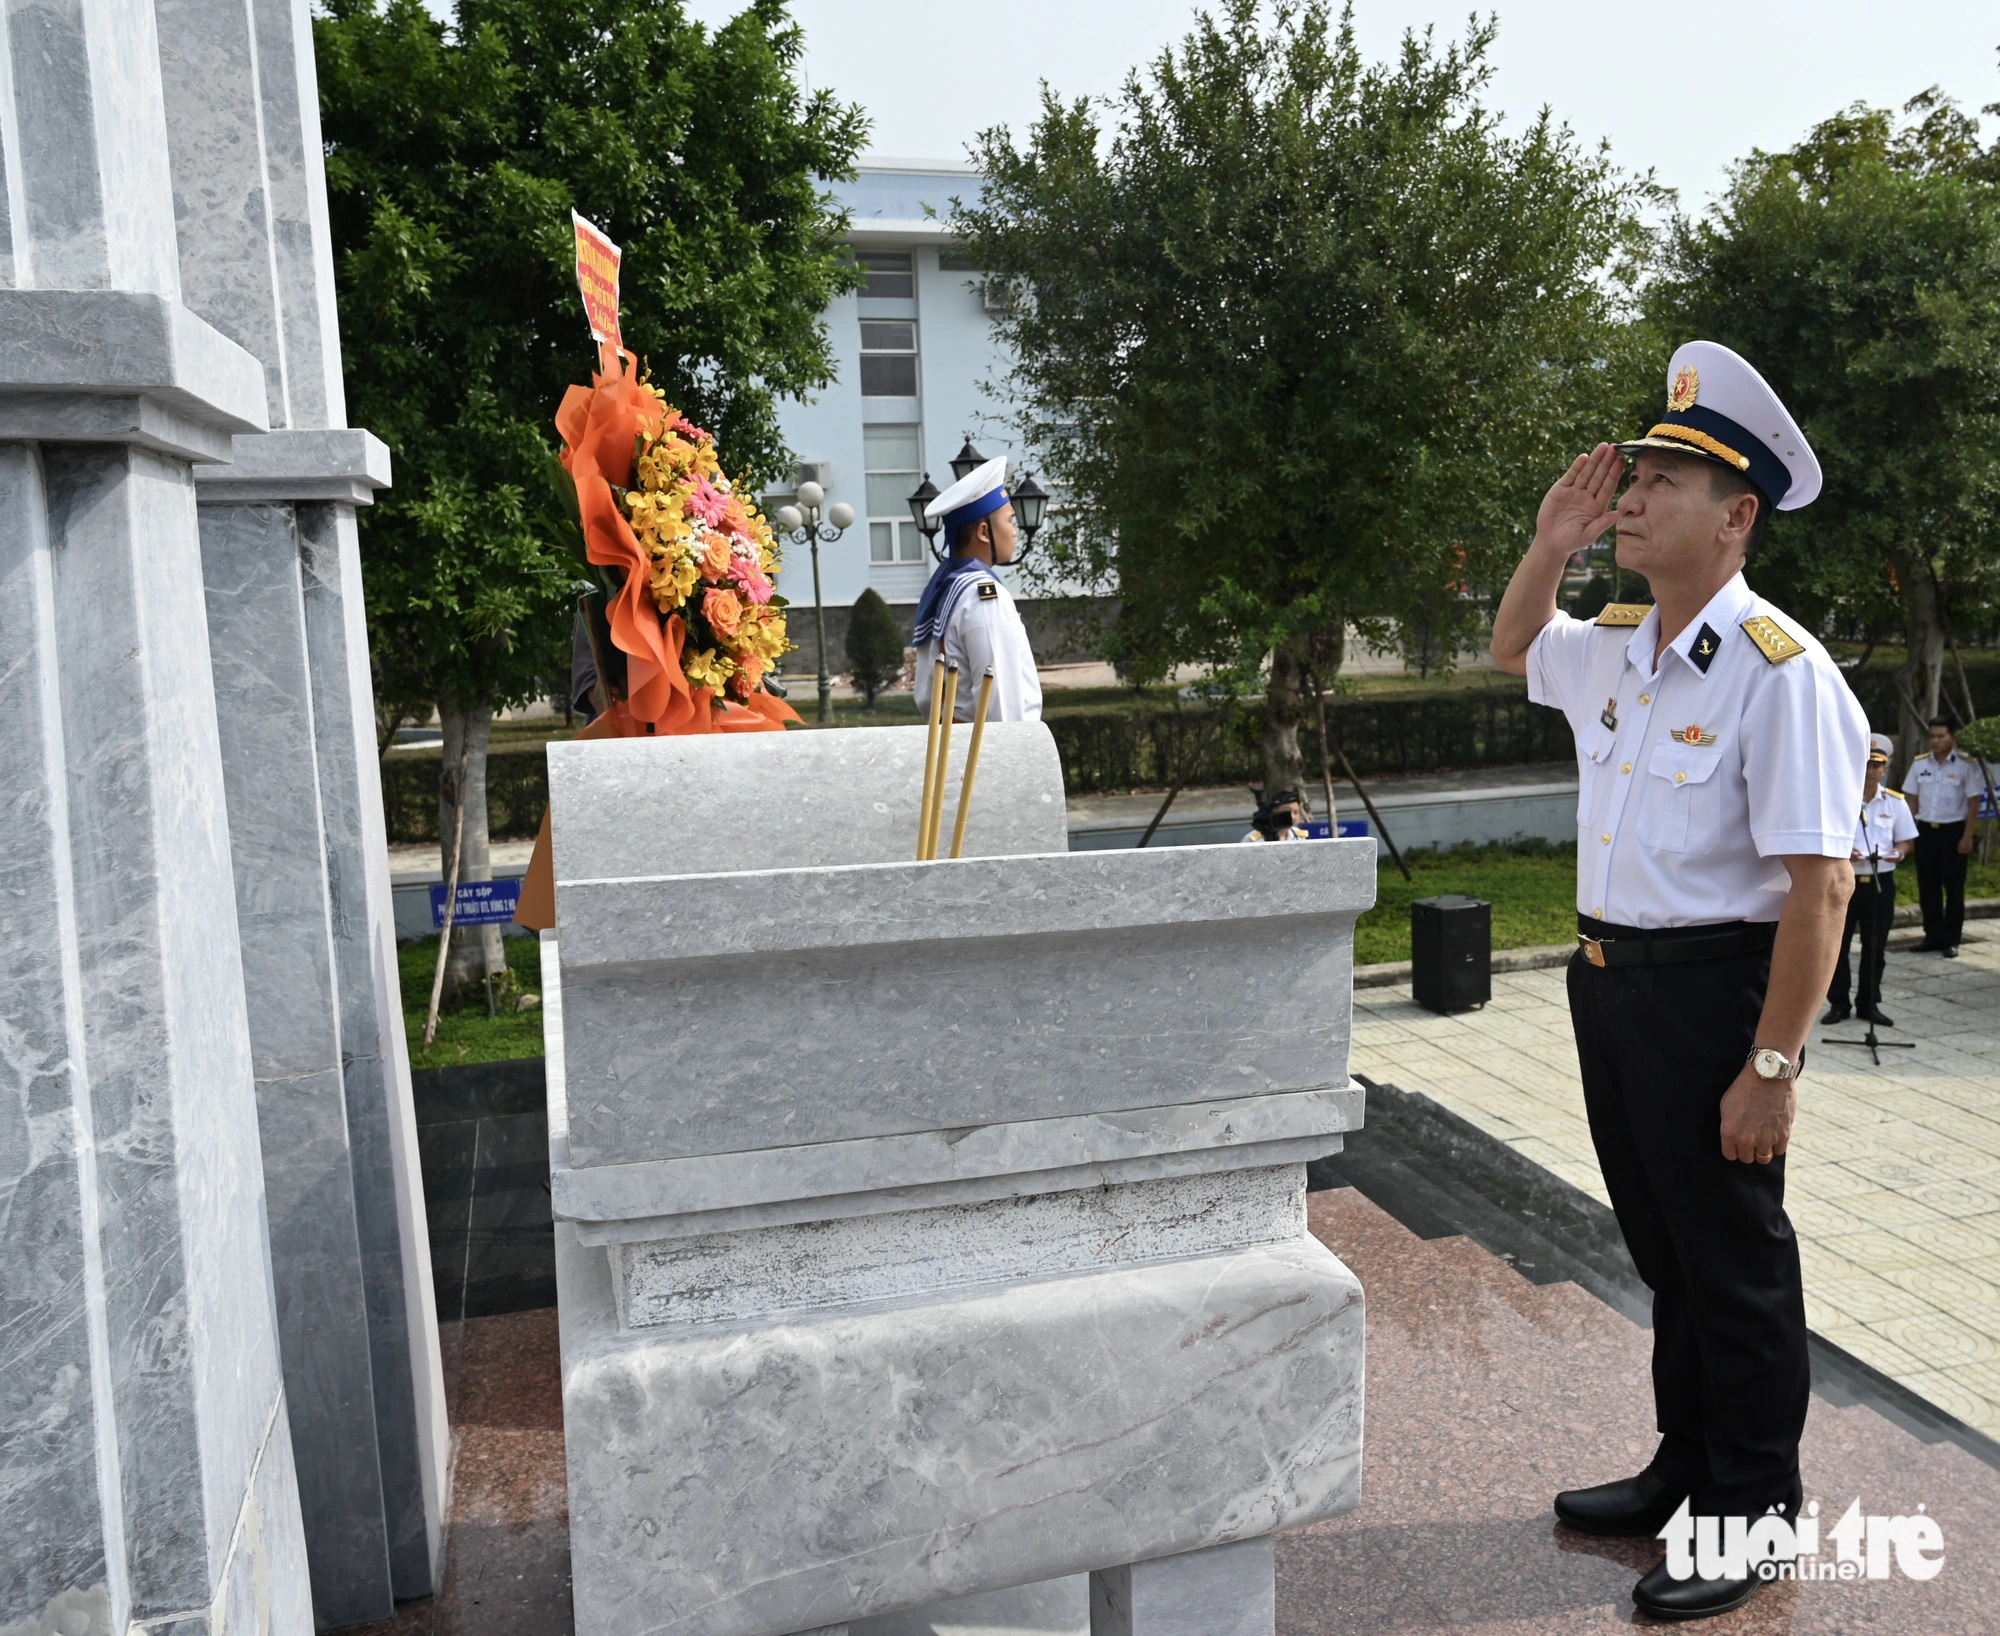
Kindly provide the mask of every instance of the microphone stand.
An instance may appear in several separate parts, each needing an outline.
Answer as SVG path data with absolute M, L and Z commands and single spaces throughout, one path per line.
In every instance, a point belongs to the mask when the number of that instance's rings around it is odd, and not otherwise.
M 1873 968 L 1873 943 L 1880 938 L 1885 965 L 1887 928 L 1880 928 L 1880 865 L 1879 850 L 1873 845 L 1871 832 L 1870 866 L 1870 900 L 1867 925 L 1863 930 L 1862 947 L 1863 978 L 1871 977 Z M 1867 1028 L 1863 1040 L 1847 1040 L 1822 1037 L 1822 1044 L 1867 1048 L 1875 1065 L 1880 1066 L 1879 1049 L 1884 1048 L 1916 1049 L 1914 1042 L 1888 1042 L 1877 1039 L 1873 1015 L 1879 1008 L 1879 984 L 1878 991 L 1866 1014 Z M 1866 830 L 1866 807 L 1862 811 L 1863 826 Z M 1857 980 L 1857 995 L 1861 984 Z

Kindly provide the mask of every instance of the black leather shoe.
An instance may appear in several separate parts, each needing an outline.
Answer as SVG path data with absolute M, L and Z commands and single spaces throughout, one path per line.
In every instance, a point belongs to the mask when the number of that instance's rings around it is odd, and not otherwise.
M 1847 1021 L 1851 1014 L 1849 1007 L 1845 1006 L 1832 1006 L 1827 1013 L 1821 1020 L 1820 1026 L 1836 1026 Z
M 1882 1028 L 1891 1028 L 1895 1026 L 1892 1019 L 1878 1007 L 1863 1010 L 1861 1014 L 1864 1019 Z
M 1722 1614 L 1744 1604 L 1762 1583 L 1754 1576 L 1743 1579 L 1692 1577 L 1678 1580 L 1670 1575 L 1664 1561 L 1640 1579 L 1632 1592 L 1636 1607 L 1655 1618 L 1674 1620 L 1699 1619 Z
M 1648 1470 L 1634 1477 L 1579 1490 L 1559 1492 L 1553 1506 L 1559 1520 L 1578 1531 L 1601 1537 L 1639 1538 L 1656 1536 L 1691 1492 L 1690 1488 L 1671 1486 Z
M 1959 950 L 1958 946 L 1954 945 L 1945 948 L 1941 951 L 1944 957 L 1948 959 L 1955 959 L 1959 958 Z

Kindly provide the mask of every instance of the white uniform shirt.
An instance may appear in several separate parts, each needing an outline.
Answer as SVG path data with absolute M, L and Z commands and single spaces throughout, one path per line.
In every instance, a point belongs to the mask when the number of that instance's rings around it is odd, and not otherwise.
M 953 720 L 969 723 L 976 709 L 981 679 L 988 665 L 994 670 L 994 688 L 988 716 L 989 721 L 1012 722 L 1040 719 L 1042 696 L 1035 659 L 1015 603 L 1006 587 L 989 574 L 968 574 L 962 589 L 955 586 L 941 634 L 946 663 L 960 667 Z M 920 715 L 928 715 L 934 665 L 939 653 L 935 639 L 919 649 L 915 679 L 915 704 Z
M 1863 802 L 1858 816 L 1852 848 L 1857 855 L 1853 864 L 1857 875 L 1866 876 L 1876 873 L 1876 865 L 1870 861 L 1872 853 L 1879 861 L 1880 872 L 1885 875 L 1894 872 L 1897 860 L 1890 855 L 1893 847 L 1916 838 L 1917 828 L 1906 801 L 1901 794 L 1883 787 L 1870 799 Z
M 1819 642 L 1752 593 L 1738 574 L 1655 660 L 1660 614 L 1653 608 L 1637 627 L 1599 626 L 1558 613 L 1529 649 L 1529 698 L 1564 710 L 1575 734 L 1580 771 L 1577 910 L 1613 924 L 1649 928 L 1777 919 L 1791 884 L 1781 855 L 1849 856 L 1863 782 L 1868 728 L 1862 709 Z M 1804 651 L 1773 663 L 1740 626 L 1755 615 L 1769 619 Z
M 1972 799 L 1982 786 L 1978 768 L 1953 749 L 1941 764 L 1931 753 L 1912 762 L 1905 781 L 1917 803 L 1917 816 L 1925 823 L 1963 823 Z

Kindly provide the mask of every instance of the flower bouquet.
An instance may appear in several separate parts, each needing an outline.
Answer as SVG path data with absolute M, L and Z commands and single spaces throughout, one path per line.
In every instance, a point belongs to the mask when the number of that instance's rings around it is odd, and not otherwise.
M 724 473 L 712 437 L 672 408 L 649 382 L 622 371 L 569 390 L 555 420 L 563 439 L 561 463 L 574 486 L 585 556 L 600 587 L 585 600 L 593 652 L 611 720 L 591 736 L 773 730 L 799 719 L 770 687 L 770 674 L 789 644 L 784 609 L 773 582 L 780 560 L 776 538 L 756 507 Z

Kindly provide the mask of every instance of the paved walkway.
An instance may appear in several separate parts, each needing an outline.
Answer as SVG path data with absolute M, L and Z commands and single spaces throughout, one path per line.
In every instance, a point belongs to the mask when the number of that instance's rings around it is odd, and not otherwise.
M 1822 1035 L 1857 1037 L 1856 1026 L 1814 1031 L 1788 1173 L 1788 1207 L 1802 1244 L 1808 1317 L 1814 1330 L 1989 1436 L 2000 1437 L 2000 931 L 1974 926 L 1958 960 L 1891 951 L 1883 1001 L 1900 1026 L 1882 1037 L 1917 1041 L 1917 1049 L 1886 1051 L 1878 1068 L 1865 1051 L 1822 1046 Z M 1585 1121 L 1561 969 L 1496 974 L 1493 1002 L 1483 1010 L 1441 1018 L 1414 1005 L 1405 988 L 1356 991 L 1353 1070 L 1428 1095 L 1600 1200 L 1607 1201 Z

